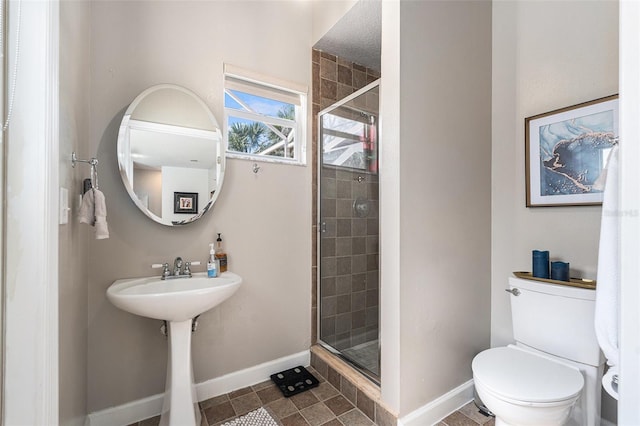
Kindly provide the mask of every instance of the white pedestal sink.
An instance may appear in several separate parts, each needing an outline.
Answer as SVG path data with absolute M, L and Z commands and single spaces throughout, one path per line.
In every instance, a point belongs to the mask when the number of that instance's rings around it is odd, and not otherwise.
M 107 297 L 118 308 L 137 315 L 169 321 L 169 351 L 165 394 L 160 425 L 199 426 L 201 419 L 193 376 L 193 368 L 191 356 L 191 336 L 192 318 L 218 305 L 235 293 L 242 282 L 242 277 L 227 271 L 217 278 L 209 278 L 203 273 L 196 273 L 190 278 L 182 278 L 167 280 L 162 280 L 158 277 L 116 280 L 107 290 Z

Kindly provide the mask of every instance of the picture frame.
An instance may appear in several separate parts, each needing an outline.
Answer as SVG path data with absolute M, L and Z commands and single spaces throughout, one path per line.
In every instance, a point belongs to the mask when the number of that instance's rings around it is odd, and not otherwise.
M 618 94 L 525 118 L 525 153 L 526 207 L 535 207 L 601 205 L 603 197 L 602 172 L 605 168 L 609 153 L 618 140 Z
M 198 211 L 198 193 L 184 192 L 174 192 L 174 214 L 196 214 Z

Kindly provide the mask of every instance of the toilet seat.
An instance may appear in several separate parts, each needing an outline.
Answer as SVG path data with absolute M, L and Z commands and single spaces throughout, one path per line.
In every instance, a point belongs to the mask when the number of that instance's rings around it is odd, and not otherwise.
M 499 347 L 483 351 L 473 359 L 472 366 L 475 381 L 487 391 L 504 400 L 515 404 L 532 406 L 537 405 L 546 406 L 558 404 L 578 397 L 584 385 L 584 378 L 578 370 L 569 366 L 515 347 Z

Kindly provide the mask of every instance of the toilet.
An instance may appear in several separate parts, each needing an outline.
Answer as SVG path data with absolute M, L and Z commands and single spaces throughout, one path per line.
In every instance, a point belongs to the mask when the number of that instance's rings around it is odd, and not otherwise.
M 510 277 L 508 291 L 510 295 L 515 344 L 488 349 L 475 356 L 472 363 L 474 384 L 478 395 L 484 404 L 496 417 L 496 426 L 551 426 L 560 425 L 583 426 L 600 426 L 600 410 L 601 380 L 605 364 L 594 331 L 595 291 L 590 289 Z

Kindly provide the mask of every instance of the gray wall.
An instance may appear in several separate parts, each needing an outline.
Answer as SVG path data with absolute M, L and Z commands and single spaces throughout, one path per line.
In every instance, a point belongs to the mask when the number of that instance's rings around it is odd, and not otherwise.
M 420 2 L 402 1 L 396 9 L 383 3 L 382 91 L 381 95 L 383 136 L 381 159 L 381 173 L 382 323 L 382 390 L 385 401 L 398 408 L 401 417 L 471 379 L 471 361 L 475 354 L 489 346 L 490 292 L 491 96 L 491 3 L 471 1 L 438 1 Z M 386 324 L 397 322 L 398 334 Z M 395 338 L 399 348 L 388 347 Z M 396 359 L 390 364 L 385 358 Z
M 87 309 L 88 237 L 90 230 L 86 225 L 80 225 L 77 220 L 78 207 L 77 202 L 81 189 L 82 179 L 89 176 L 89 165 L 79 164 L 75 169 L 71 167 L 71 152 L 75 150 L 79 157 L 85 159 L 95 155 L 89 148 L 90 75 L 88 71 L 90 64 L 90 2 L 64 1 L 60 3 L 60 127 L 60 186 L 68 189 L 71 211 L 69 224 L 59 226 L 59 417 L 61 425 L 84 425 L 87 406 Z
M 572 276 L 596 277 L 601 210 L 600 206 L 525 208 L 524 121 L 525 117 L 618 93 L 618 2 L 549 2 L 514 1 L 493 3 L 493 71 L 492 122 L 493 133 L 492 174 L 492 346 L 505 345 L 513 340 L 509 299 L 504 291 L 508 276 L 515 270 L 531 271 L 531 249 L 548 249 L 552 257 L 562 258 L 571 263 Z M 602 414 L 610 420 L 615 419 L 615 405 L 605 399 Z M 567 16 L 574 22 L 579 25 L 567 25 Z
M 262 163 L 259 174 L 252 173 L 252 161 L 229 160 L 223 187 L 214 209 L 198 222 L 181 228 L 168 228 L 149 221 L 130 200 L 120 180 L 116 160 L 116 132 L 125 108 L 141 91 L 157 83 L 174 83 L 192 89 L 207 103 L 221 124 L 223 118 L 222 71 L 224 62 L 311 87 L 311 5 L 304 2 L 240 2 L 232 1 L 198 2 L 134 2 L 100 1 L 92 3 L 91 150 L 100 158 L 100 183 L 107 199 L 110 239 L 90 242 L 89 257 L 88 324 L 88 405 L 91 412 L 159 393 L 164 391 L 167 343 L 159 331 L 160 323 L 118 310 L 105 297 L 106 288 L 116 279 L 158 274 L 149 267 L 152 263 L 171 261 L 177 254 L 188 260 L 205 260 L 216 232 L 222 232 L 231 270 L 244 278 L 244 284 L 233 297 L 215 309 L 202 315 L 193 343 L 194 375 L 198 383 L 310 348 L 311 277 L 311 167 Z

